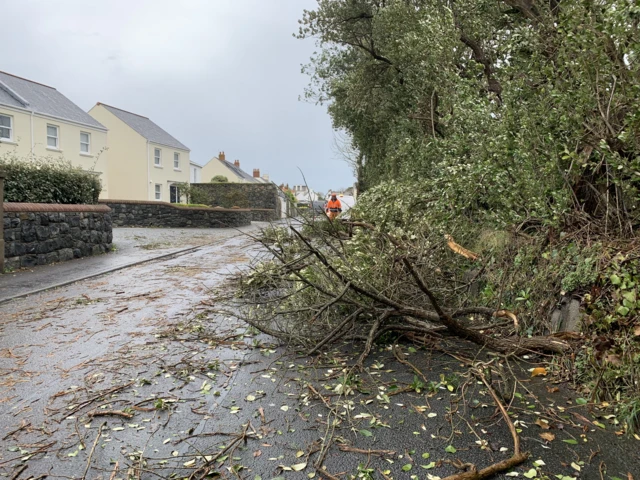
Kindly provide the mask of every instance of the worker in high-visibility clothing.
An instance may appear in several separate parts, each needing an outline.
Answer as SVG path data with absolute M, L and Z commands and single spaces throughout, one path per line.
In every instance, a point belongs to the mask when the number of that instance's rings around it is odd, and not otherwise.
M 337 197 L 337 193 L 332 193 L 330 199 L 327 203 L 325 209 L 328 217 L 332 222 L 342 211 L 342 206 L 340 201 Z

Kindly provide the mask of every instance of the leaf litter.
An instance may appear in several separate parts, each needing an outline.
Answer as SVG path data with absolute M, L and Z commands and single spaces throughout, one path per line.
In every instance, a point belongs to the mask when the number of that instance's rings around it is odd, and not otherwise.
M 396 359 L 392 346 L 378 345 L 362 370 L 354 370 L 348 347 L 313 357 L 298 357 L 243 326 L 209 312 L 209 288 L 201 288 L 210 273 L 202 274 L 202 259 L 181 259 L 168 267 L 183 272 L 194 265 L 193 274 L 160 281 L 143 268 L 128 278 L 116 276 L 84 295 L 68 288 L 63 296 L 45 296 L 42 305 L 27 305 L 9 312 L 9 321 L 20 318 L 19 324 L 2 323 L 11 340 L 20 338 L 20 330 L 33 332 L 33 343 L 14 343 L 0 353 L 3 363 L 2 382 L 14 398 L 0 404 L 4 417 L 18 424 L 6 424 L 4 441 L 14 445 L 0 460 L 0 467 L 8 474 L 15 474 L 15 465 L 26 464 L 33 476 L 49 474 L 51 455 L 79 474 L 104 471 L 114 479 L 129 474 L 136 478 L 168 478 L 173 474 L 201 478 L 207 475 L 262 475 L 269 479 L 281 472 L 312 471 L 321 475 L 358 475 L 360 463 L 390 479 L 417 470 L 426 470 L 434 478 L 457 474 L 470 453 L 483 466 L 508 458 L 511 448 L 508 433 L 486 388 L 466 376 L 459 359 L 409 343 L 406 356 L 421 375 Z M 546 373 L 532 376 L 528 366 L 510 365 L 521 370 L 512 395 L 501 387 L 507 379 L 495 378 L 495 390 L 508 399 L 509 414 L 527 448 L 545 459 L 542 464 L 529 463 L 514 471 L 522 476 L 587 474 L 599 466 L 595 460 L 582 464 L 570 453 L 581 446 L 585 462 L 597 445 L 610 441 L 599 425 L 614 424 L 606 410 L 577 400 L 569 406 L 565 392 L 549 386 L 547 366 L 535 366 Z M 101 431 L 89 421 L 98 416 L 106 421 Z M 96 318 L 94 322 L 77 326 L 77 318 Z M 101 456 L 89 456 L 93 441 Z M 39 392 L 36 402 L 24 401 L 35 391 Z M 88 448 L 80 448 L 86 430 Z M 397 448 L 412 445 L 419 453 Z M 53 367 L 45 369 L 40 359 L 46 359 Z M 611 475 L 626 476 L 626 471 L 612 471 Z M 350 472 L 339 469 L 344 464 L 352 465 Z M 177 299 L 189 291 L 189 301 Z M 86 339 L 86 348 L 73 348 Z M 541 443 L 528 440 L 535 435 Z

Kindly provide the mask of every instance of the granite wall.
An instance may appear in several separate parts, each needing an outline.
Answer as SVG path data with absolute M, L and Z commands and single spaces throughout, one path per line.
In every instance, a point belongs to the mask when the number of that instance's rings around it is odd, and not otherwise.
M 76 258 L 103 253 L 112 250 L 112 232 L 111 211 L 106 205 L 71 205 L 49 204 L 4 203 L 3 210 L 4 268 L 9 269 L 24 268 L 70 260 Z
M 220 228 L 239 227 L 250 225 L 253 216 L 249 209 L 231 208 L 187 207 L 164 202 L 154 202 L 123 200 L 101 200 L 102 204 L 108 205 L 112 211 L 113 226 L 179 228 Z

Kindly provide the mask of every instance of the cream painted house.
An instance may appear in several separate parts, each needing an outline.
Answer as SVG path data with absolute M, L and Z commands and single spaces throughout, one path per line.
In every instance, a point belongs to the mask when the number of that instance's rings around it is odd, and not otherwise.
M 129 112 L 98 102 L 89 112 L 91 116 L 109 129 L 109 155 L 108 176 L 110 180 L 109 198 L 123 200 L 153 200 L 178 203 L 182 200 L 178 184 L 190 182 L 190 149 L 146 117 Z
M 102 183 L 101 199 L 109 197 L 107 142 L 107 128 L 76 105 L 54 88 L 0 71 L 0 155 L 13 151 L 17 156 L 27 159 L 31 157 L 45 157 L 64 158 L 73 164 L 98 175 Z
M 241 169 L 239 160 L 236 160 L 232 163 L 226 160 L 225 152 L 220 152 L 218 157 L 214 157 L 206 164 L 202 168 L 202 183 L 209 183 L 213 177 L 220 175 L 226 177 L 229 183 L 255 183 L 258 181 Z

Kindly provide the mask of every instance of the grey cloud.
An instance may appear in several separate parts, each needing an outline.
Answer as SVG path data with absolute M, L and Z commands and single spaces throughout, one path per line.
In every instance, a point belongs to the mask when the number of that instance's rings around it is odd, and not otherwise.
M 68 0 L 57 2 L 31 0 L 22 2 L 8 2 L 3 7 L 3 28 L 6 38 L 13 38 L 12 48 L 4 51 L 0 70 L 35 80 L 55 87 L 84 109 L 88 109 L 99 101 L 147 116 L 192 149 L 191 159 L 202 164 L 223 149 L 231 159 L 239 158 L 246 172 L 258 167 L 278 183 L 301 184 L 300 167 L 313 188 L 323 191 L 350 184 L 354 181 L 350 169 L 333 149 L 333 131 L 325 108 L 298 101 L 309 79 L 300 72 L 300 65 L 308 61 L 315 48 L 313 41 L 300 41 L 292 37 L 304 9 L 314 8 L 313 0 L 218 0 L 206 1 L 132 0 L 100 1 Z

